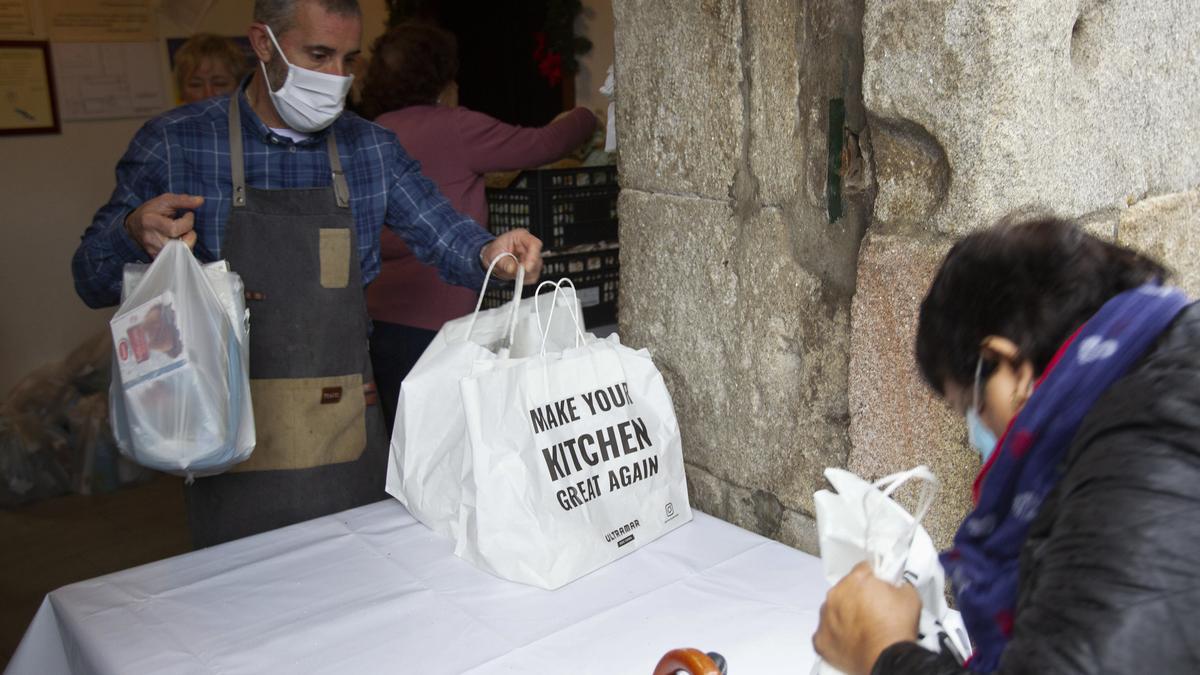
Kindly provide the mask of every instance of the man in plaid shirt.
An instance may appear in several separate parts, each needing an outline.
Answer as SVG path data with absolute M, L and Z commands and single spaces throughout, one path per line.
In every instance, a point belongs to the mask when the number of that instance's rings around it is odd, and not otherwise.
M 252 456 L 221 475 L 197 479 L 184 489 L 194 544 L 210 545 L 383 499 L 388 446 L 366 352 L 368 324 L 363 289 L 380 271 L 380 228 L 386 224 L 407 242 L 417 257 L 433 266 L 450 282 L 479 289 L 485 264 L 509 252 L 496 266 L 500 278 L 515 278 L 518 264 L 525 268 L 527 283 L 536 280 L 541 268 L 541 242 L 523 229 L 496 237 L 453 209 L 390 132 L 342 109 L 360 47 L 361 16 L 356 0 L 256 0 L 249 38 L 260 64 L 234 94 L 180 107 L 150 120 L 136 135 L 117 167 L 117 187 L 85 232 L 72 264 L 77 293 L 92 308 L 119 302 L 124 264 L 151 261 L 171 238 L 187 242 L 201 261 L 224 259 L 243 277 L 251 320 L 249 373 L 257 440 Z
M 451 283 L 478 289 L 483 279 L 480 257 L 489 261 L 502 250 L 516 253 L 526 268 L 526 280 L 536 279 L 540 266 L 540 241 L 522 230 L 497 240 L 468 217 L 456 212 L 389 131 L 346 111 L 330 127 L 311 134 L 296 134 L 279 117 L 265 91 L 258 101 L 249 101 L 263 75 L 257 70 L 248 85 L 235 92 L 242 104 L 247 184 L 266 189 L 305 188 L 328 185 L 331 172 L 324 141 L 331 128 L 335 131 L 349 187 L 363 285 L 369 283 L 379 273 L 379 234 L 385 224 L 406 241 L 419 259 L 433 266 Z M 85 232 L 72 264 L 77 293 L 92 308 L 111 306 L 119 301 L 123 264 L 151 261 L 168 238 L 180 238 L 194 247 L 197 257 L 205 262 L 220 259 L 231 198 L 229 144 L 226 119 L 231 97 L 223 96 L 171 110 L 145 123 L 116 167 L 117 185 L 108 203 L 100 209 Z M 346 74 L 360 54 L 356 44 L 339 52 L 301 49 L 289 61 L 322 72 Z M 516 271 L 511 259 L 496 265 L 499 277 L 512 279 Z

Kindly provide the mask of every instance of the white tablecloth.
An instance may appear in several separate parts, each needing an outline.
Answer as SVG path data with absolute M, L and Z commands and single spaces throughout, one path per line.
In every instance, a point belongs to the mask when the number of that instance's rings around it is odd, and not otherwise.
M 7 673 L 359 673 L 473 673 L 649 675 L 660 656 L 671 648 L 690 646 L 725 655 L 731 675 L 808 674 L 814 658 L 810 642 L 826 587 L 816 558 L 697 512 L 694 521 L 616 562 L 557 591 L 548 591 L 501 580 L 478 570 L 452 555 L 452 543 L 415 521 L 399 503 L 390 500 L 61 588 L 48 595 L 7 669 Z

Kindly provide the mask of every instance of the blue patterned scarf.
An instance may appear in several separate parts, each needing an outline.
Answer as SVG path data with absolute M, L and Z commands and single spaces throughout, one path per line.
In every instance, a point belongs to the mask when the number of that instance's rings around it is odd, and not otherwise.
M 997 670 L 1002 652 L 1011 637 L 1018 594 L 1019 555 L 1031 524 L 1046 497 L 1061 479 L 1061 462 L 1084 417 L 1103 393 L 1134 366 L 1189 301 L 1186 295 L 1174 288 L 1148 284 L 1113 297 L 1061 347 L 1041 377 L 1030 398 L 998 442 L 998 447 L 975 482 L 976 505 L 955 534 L 954 547 L 941 555 L 942 563 L 953 583 L 959 609 L 976 650 L 968 666 L 979 673 Z

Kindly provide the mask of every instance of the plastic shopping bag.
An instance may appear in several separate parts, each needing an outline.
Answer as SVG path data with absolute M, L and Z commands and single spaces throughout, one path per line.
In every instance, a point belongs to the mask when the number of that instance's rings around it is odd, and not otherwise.
M 536 295 L 521 301 L 523 271 L 519 271 L 512 301 L 503 307 L 481 311 L 482 295 L 474 313 L 446 323 L 402 382 L 391 441 L 385 490 L 404 504 L 413 516 L 433 530 L 453 537 L 458 519 L 461 466 L 467 450 L 466 429 L 458 380 L 470 374 L 473 362 L 538 351 L 544 334 L 552 345 L 575 341 L 575 327 L 569 313 L 580 314 L 579 302 L 574 293 Z M 489 267 L 485 288 L 498 258 Z M 539 325 L 539 315 L 546 318 L 546 326 Z M 555 306 L 565 311 L 551 312 Z
M 648 352 L 622 346 L 615 334 L 604 340 L 580 340 L 580 345 L 527 358 L 476 362 L 475 374 L 462 380 L 461 387 L 471 451 L 465 463 L 456 554 L 499 577 L 554 590 L 636 549 L 691 520 L 680 435 L 670 395 Z
M 956 656 L 963 661 L 970 653 L 970 643 L 959 613 L 948 608 L 944 594 L 944 572 L 931 539 L 920 523 L 932 502 L 937 490 L 937 480 L 926 466 L 919 466 L 869 483 L 851 472 L 834 468 L 826 469 L 825 476 L 836 491 L 822 490 L 814 494 L 821 558 L 827 581 L 833 586 L 862 561 L 870 561 L 877 577 L 895 585 L 906 582 L 914 586 L 923 604 L 919 622 L 920 644 L 933 651 L 941 651 L 943 643 L 957 652 Z M 923 487 L 915 518 L 890 497 L 893 493 L 910 480 L 922 481 Z M 812 672 L 831 675 L 840 672 L 819 661 Z
M 121 305 L 110 324 L 113 336 L 114 362 L 110 392 L 111 424 L 121 452 L 142 466 L 190 477 L 216 474 L 249 457 L 255 445 L 255 430 L 249 390 L 247 317 L 241 280 L 223 261 L 202 267 L 182 241 L 169 241 L 152 264 L 126 266 Z

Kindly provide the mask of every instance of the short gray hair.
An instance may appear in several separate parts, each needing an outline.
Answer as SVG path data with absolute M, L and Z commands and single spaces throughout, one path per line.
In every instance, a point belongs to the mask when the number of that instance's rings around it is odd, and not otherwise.
M 253 16 L 254 21 L 268 25 L 276 35 L 284 33 L 293 26 L 297 6 L 303 2 L 313 1 L 318 2 L 321 7 L 328 12 L 342 16 L 361 16 L 361 11 L 358 0 L 255 0 Z

